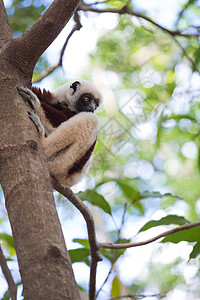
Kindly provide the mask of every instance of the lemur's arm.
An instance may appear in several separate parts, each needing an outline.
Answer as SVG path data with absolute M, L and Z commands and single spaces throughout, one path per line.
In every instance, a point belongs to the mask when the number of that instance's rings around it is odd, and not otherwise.
M 50 133 L 55 130 L 54 129 L 53 125 L 51 123 L 48 119 L 45 113 L 45 110 L 42 108 L 41 103 L 36 94 L 32 91 L 26 87 L 22 86 L 17 86 L 18 91 L 19 93 L 33 108 L 37 116 L 39 117 L 40 121 L 44 128 L 46 133 Z M 39 128 L 37 128 L 39 132 L 40 132 Z M 33 117 L 33 114 L 32 115 Z M 31 118 L 31 115 L 30 116 Z

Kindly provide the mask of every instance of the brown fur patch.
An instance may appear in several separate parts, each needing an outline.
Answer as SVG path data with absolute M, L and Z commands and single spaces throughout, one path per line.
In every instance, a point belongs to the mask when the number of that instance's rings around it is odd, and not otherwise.
M 56 97 L 51 92 L 44 89 L 41 92 L 41 89 L 36 87 L 32 87 L 32 91 L 36 94 L 39 100 L 47 118 L 51 124 L 54 128 L 58 127 L 59 125 L 75 115 L 76 113 L 64 107 L 60 104 L 56 102 Z
M 43 92 L 40 88 L 34 87 L 32 87 L 32 91 L 36 94 L 39 100 L 42 101 L 46 102 L 50 104 L 54 104 L 55 102 L 55 97 L 51 92 L 44 89 L 43 88 Z
M 44 111 L 47 118 L 50 122 L 52 126 L 56 128 L 57 127 L 63 122 L 64 122 L 68 119 L 63 112 L 58 110 L 44 102 L 41 101 L 41 105 Z
M 74 165 L 69 169 L 67 177 L 73 175 L 73 174 L 78 172 L 82 170 L 84 166 L 89 159 L 93 151 L 97 140 L 96 139 L 92 146 L 88 149 L 83 157 L 74 163 Z

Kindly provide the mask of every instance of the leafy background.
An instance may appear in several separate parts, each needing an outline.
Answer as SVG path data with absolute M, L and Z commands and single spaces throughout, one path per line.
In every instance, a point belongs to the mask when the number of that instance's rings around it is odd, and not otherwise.
M 92 79 L 100 88 L 104 96 L 104 107 L 99 109 L 98 114 L 100 121 L 99 136 L 90 172 L 81 183 L 73 188 L 78 195 L 89 207 L 95 218 L 98 240 L 122 243 L 132 241 L 144 240 L 176 226 L 199 220 L 200 213 L 200 151 L 199 147 L 200 93 L 200 53 L 199 38 L 194 37 L 173 36 L 162 29 L 140 18 L 128 15 L 108 14 L 103 15 L 87 12 L 80 12 L 83 28 L 71 38 L 64 57 L 63 69 L 59 68 L 52 74 L 37 85 L 51 89 L 66 81 L 81 78 Z M 200 299 L 199 277 L 200 229 L 194 228 L 167 237 L 159 242 L 137 248 L 116 251 L 110 250 L 102 250 L 103 262 L 99 264 L 97 277 L 98 299 L 107 299 L 122 294 L 140 295 L 146 299 Z M 111 0 L 97 3 L 93 7 L 102 9 L 113 8 L 119 9 L 128 4 L 129 8 L 151 18 L 157 23 L 171 30 L 178 30 L 187 34 L 200 34 L 200 4 L 198 0 L 178 1 L 172 5 L 170 1 L 151 1 L 152 7 L 145 1 L 125 1 Z M 62 197 L 55 192 L 55 198 L 64 233 L 73 264 L 73 268 L 83 299 L 87 299 L 89 271 L 89 245 L 84 221 L 77 210 Z M 41 14 L 52 1 L 5 1 L 10 23 L 15 37 L 21 35 Z M 1 190 L 0 205 L 0 240 L 11 271 L 18 286 L 19 299 L 23 299 L 22 287 L 18 270 L 13 240 L 5 208 L 3 194 Z M 48 66 L 56 62 L 62 45 L 73 24 L 72 20 L 58 39 L 46 52 L 37 64 L 33 80 L 37 79 L 38 75 Z M 0 293 L 1 299 L 10 299 L 2 273 Z M 76 57 L 71 57 L 73 50 Z

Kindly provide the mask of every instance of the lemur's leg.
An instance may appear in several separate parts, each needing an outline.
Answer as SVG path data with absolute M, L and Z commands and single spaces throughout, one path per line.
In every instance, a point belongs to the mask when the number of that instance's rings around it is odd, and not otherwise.
M 73 145 L 78 143 L 82 145 L 78 151 L 81 151 L 86 148 L 91 144 L 91 138 L 92 140 L 96 139 L 99 121 L 97 116 L 92 113 L 84 112 L 80 112 L 82 113 L 77 114 L 68 120 L 64 122 L 59 126 L 51 133 L 46 138 L 41 141 L 47 157 L 49 157 L 71 145 Z
M 32 120 L 36 127 L 39 133 L 41 139 L 44 138 L 45 138 L 46 134 L 45 135 L 45 130 L 40 120 L 40 119 L 33 111 L 29 110 L 28 113 L 30 119 Z
M 42 139 L 41 141 L 48 163 L 50 174 L 56 178 L 62 185 L 66 185 L 70 186 L 78 182 L 88 167 L 89 161 L 94 148 L 95 142 L 97 137 L 98 125 L 98 117 L 92 113 L 82 112 L 69 119 L 69 120 L 63 123 L 53 132 L 46 138 Z

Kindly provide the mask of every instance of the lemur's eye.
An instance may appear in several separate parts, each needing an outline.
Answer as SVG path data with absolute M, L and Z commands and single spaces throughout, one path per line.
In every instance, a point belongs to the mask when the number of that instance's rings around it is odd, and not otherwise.
M 90 99 L 87 95 L 84 99 L 85 103 L 86 102 L 90 101 Z

